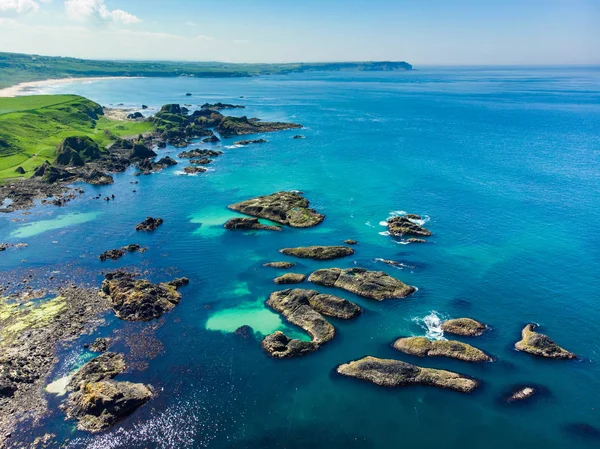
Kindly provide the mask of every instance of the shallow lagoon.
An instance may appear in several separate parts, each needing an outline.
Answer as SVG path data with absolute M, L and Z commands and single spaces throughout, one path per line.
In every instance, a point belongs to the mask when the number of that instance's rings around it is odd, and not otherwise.
M 100 270 L 125 266 L 142 268 L 154 282 L 184 275 L 192 279 L 179 306 L 161 319 L 154 333 L 164 348 L 143 370 L 132 369 L 123 379 L 152 383 L 158 396 L 108 433 L 92 437 L 76 431 L 56 410 L 35 433 L 53 432 L 70 447 L 212 447 L 216 448 L 397 447 L 499 448 L 512 447 L 597 447 L 598 441 L 562 431 L 563 424 L 582 421 L 600 427 L 598 351 L 600 279 L 599 239 L 600 99 L 599 69 L 424 69 L 410 73 L 309 74 L 232 80 L 150 79 L 93 82 L 53 88 L 54 92 L 76 92 L 102 103 L 158 107 L 165 103 L 240 102 L 249 108 L 234 113 L 271 120 L 294 120 L 307 129 L 266 135 L 267 144 L 227 149 L 238 138 L 223 141 L 224 153 L 203 176 L 177 176 L 183 164 L 149 176 L 117 175 L 115 185 L 101 188 L 85 186 L 86 193 L 63 209 L 39 206 L 28 216 L 0 216 L 0 234 L 5 241 L 30 243 L 27 249 L 4 252 L 0 264 L 4 271 L 35 269 L 42 276 L 58 269 L 95 285 L 101 282 Z M 355 256 L 332 263 L 300 260 L 294 272 L 308 273 L 323 266 L 358 266 L 385 271 L 420 289 L 410 299 L 377 303 L 337 291 L 366 310 L 354 321 L 333 320 L 337 337 L 314 354 L 295 360 L 271 360 L 262 353 L 258 340 L 244 340 L 233 334 L 234 324 L 251 324 L 264 333 L 284 324 L 261 304 L 276 287 L 271 280 L 281 272 L 261 265 L 273 260 L 293 260 L 278 253 L 278 248 L 314 244 L 338 244 L 349 237 L 359 241 Z M 483 380 L 485 385 L 471 397 L 430 388 L 382 389 L 332 374 L 337 365 L 369 354 L 465 373 Z M 422 320 L 434 311 L 446 317 L 472 316 L 491 325 L 490 333 L 469 342 L 498 358 L 496 363 L 473 366 L 459 361 L 408 357 L 389 347 L 395 337 L 427 333 Z M 226 205 L 258 195 L 300 189 L 327 218 L 318 228 L 270 233 L 233 233 L 222 230 L 222 222 L 234 215 Z M 578 362 L 541 361 L 513 350 L 523 324 L 533 320 L 558 343 L 582 357 Z M 433 244 L 401 246 L 385 235 L 379 223 L 397 209 L 428 216 Z M 531 382 L 547 386 L 553 395 L 527 407 L 499 407 L 497 400 L 510 385 Z M 30 224 L 47 221 L 49 211 L 56 217 L 95 214 L 93 220 L 53 229 L 45 224 L 43 233 L 19 235 Z M 144 254 L 129 254 L 117 262 L 100 263 L 96 258 L 102 251 L 134 242 L 150 248 Z M 163 217 L 166 223 L 153 234 L 135 233 L 134 226 L 148 215 Z M 110 319 L 102 333 L 139 332 L 140 327 Z M 81 344 L 65 350 L 72 357 L 87 356 Z M 400 260 L 406 268 L 385 266 L 377 258 Z M 65 362 L 51 380 L 65 376 L 74 365 Z M 108 203 L 89 199 L 98 193 L 117 196 Z M 160 156 L 179 152 L 169 147 Z M 114 348 L 128 352 L 127 344 Z

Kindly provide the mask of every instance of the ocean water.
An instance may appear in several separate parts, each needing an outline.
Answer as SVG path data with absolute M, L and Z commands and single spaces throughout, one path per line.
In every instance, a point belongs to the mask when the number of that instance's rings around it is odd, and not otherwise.
M 85 194 L 65 207 L 38 206 L 28 215 L 16 214 L 0 216 L 1 241 L 29 243 L 28 249 L 8 249 L 0 257 L 3 280 L 33 273 L 41 286 L 51 276 L 100 286 L 103 271 L 123 266 L 140 269 L 154 282 L 189 276 L 180 305 L 155 323 L 125 323 L 109 315 L 100 330 L 58 350 L 61 360 L 47 382 L 59 380 L 90 357 L 82 345 L 98 336 L 112 335 L 120 339 L 113 349 L 127 353 L 131 368 L 120 379 L 152 383 L 157 397 L 107 432 L 94 436 L 76 430 L 57 407 L 64 398 L 49 394 L 51 412 L 35 430 L 22 429 L 19 438 L 30 438 L 49 432 L 69 448 L 311 448 L 504 448 L 509 447 L 598 448 L 598 438 L 564 430 L 572 422 L 600 426 L 600 68 L 482 68 L 426 68 L 405 73 L 316 73 L 228 80 L 192 79 L 127 79 L 53 86 L 44 92 L 78 93 L 105 105 L 150 106 L 150 112 L 169 102 L 196 104 L 218 101 L 246 104 L 247 108 L 230 114 L 302 123 L 306 128 L 264 135 L 268 143 L 240 148 L 231 147 L 236 138 L 222 140 L 223 155 L 210 165 L 210 171 L 197 176 L 180 175 L 186 162 L 150 176 L 133 177 L 133 169 L 116 176 L 114 186 L 84 186 Z M 299 337 L 304 333 L 267 309 L 263 303 L 277 287 L 271 280 L 282 271 L 262 267 L 263 262 L 292 259 L 277 252 L 278 248 L 314 244 L 338 244 L 349 238 L 359 240 L 354 257 L 328 262 L 301 260 L 293 271 L 307 274 L 317 268 L 358 266 L 383 271 L 419 288 L 412 297 L 378 303 L 348 293 L 303 284 L 356 301 L 366 312 L 354 321 L 331 320 L 337 331 L 335 339 L 311 355 L 291 360 L 272 360 L 260 350 L 260 336 L 279 328 Z M 463 372 L 484 382 L 472 396 L 426 387 L 388 389 L 335 375 L 335 366 L 367 355 L 399 359 L 423 366 Z M 234 214 L 225 206 L 254 196 L 290 189 L 302 190 L 315 208 L 328 216 L 323 224 L 311 229 L 287 229 L 283 232 L 226 232 L 221 225 Z M 496 362 L 478 365 L 441 358 L 414 358 L 395 351 L 390 345 L 398 336 L 421 335 L 447 339 L 435 325 L 438 319 L 467 316 L 486 322 L 492 329 L 482 337 L 466 340 L 497 358 Z M 523 325 L 532 321 L 559 344 L 581 356 L 577 361 L 544 360 L 513 350 Z M 386 235 L 380 223 L 399 210 L 423 215 L 434 234 L 429 245 L 403 245 Z M 552 394 L 528 405 L 504 406 L 499 399 L 515 384 L 543 384 Z M 148 246 L 148 252 L 128 254 L 118 261 L 99 262 L 98 253 L 133 242 Z M 136 233 L 134 226 L 148 215 L 162 217 L 166 223 L 152 234 Z M 255 327 L 257 339 L 243 339 L 231 332 L 244 323 Z M 401 267 L 387 266 L 376 259 L 400 260 Z M 97 194 L 117 196 L 114 201 L 93 200 Z M 167 148 L 159 154 L 175 157 L 179 150 Z

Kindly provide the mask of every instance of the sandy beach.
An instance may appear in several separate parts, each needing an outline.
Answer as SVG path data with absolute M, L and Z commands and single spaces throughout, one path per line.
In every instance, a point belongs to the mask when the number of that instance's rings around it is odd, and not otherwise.
M 15 97 L 20 95 L 24 95 L 42 88 L 55 85 L 95 81 L 128 78 L 139 78 L 137 77 L 117 77 L 114 76 L 110 77 L 92 77 L 72 78 L 52 79 L 28 82 L 20 83 L 0 90 L 0 97 Z

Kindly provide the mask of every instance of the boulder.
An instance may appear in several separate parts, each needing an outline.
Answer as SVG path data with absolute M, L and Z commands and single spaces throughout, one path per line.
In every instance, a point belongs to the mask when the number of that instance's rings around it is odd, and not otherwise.
M 458 318 L 456 319 L 452 319 L 445 321 L 441 324 L 441 328 L 444 332 L 457 335 L 466 336 L 479 336 L 483 334 L 487 329 L 486 325 L 478 321 L 474 320 L 470 318 Z
M 189 284 L 188 278 L 176 279 L 170 282 L 154 284 L 144 279 L 137 279 L 134 274 L 122 271 L 107 274 L 102 284 L 102 292 L 111 300 L 111 304 L 116 316 L 123 320 L 134 321 L 148 321 L 158 318 L 178 305 L 182 296 L 177 290 L 180 286 Z
M 143 114 L 138 111 L 138 112 L 128 114 L 127 117 L 128 119 L 133 120 L 142 119 L 144 118 Z
M 412 235 L 421 236 L 431 236 L 432 234 L 430 231 L 411 220 L 417 220 L 421 217 L 409 214 L 404 216 L 394 217 L 387 220 L 389 233 L 394 236 Z
M 202 142 L 207 143 L 216 143 L 220 142 L 220 140 L 217 136 L 213 134 L 214 135 L 202 139 Z
M 479 385 L 479 381 L 460 374 L 448 371 L 421 367 L 397 360 L 383 359 L 367 356 L 367 357 L 338 366 L 337 372 L 342 375 L 368 381 L 380 386 L 391 387 L 399 387 L 413 385 L 420 385 L 433 386 L 465 393 L 472 393 Z
M 492 358 L 480 350 L 470 345 L 458 341 L 444 340 L 438 340 L 432 341 L 425 337 L 409 337 L 397 339 L 394 343 L 394 348 L 404 353 L 421 357 L 428 356 L 441 356 L 471 362 L 487 362 L 492 361 Z
M 534 398 L 546 396 L 550 396 L 551 394 L 547 388 L 536 384 L 529 384 L 527 385 L 522 385 L 514 386 L 502 396 L 502 402 L 509 404 L 531 402 Z
M 292 139 L 303 139 L 306 137 L 302 135 L 296 135 L 292 137 L 294 138 Z
M 352 248 L 341 246 L 310 246 L 308 247 L 286 248 L 279 250 L 282 254 L 303 258 L 308 258 L 318 260 L 330 260 L 349 256 L 354 254 L 354 250 Z
M 187 174 L 196 174 L 203 173 L 207 171 L 207 169 L 202 167 L 196 166 L 188 166 L 184 168 L 184 172 Z
M 277 331 L 265 337 L 261 344 L 265 352 L 275 358 L 290 358 L 304 355 L 312 352 L 318 349 L 318 345 L 312 341 L 308 342 L 295 339 L 291 339 L 281 331 Z
M 557 359 L 575 359 L 576 355 L 562 348 L 552 341 L 548 336 L 534 331 L 537 326 L 534 324 L 528 324 L 522 331 L 522 340 L 515 344 L 515 348 L 518 350 L 542 357 Z
M 271 262 L 263 264 L 264 267 L 271 267 L 279 269 L 289 269 L 295 266 L 297 264 L 290 262 L 280 261 L 282 262 Z
M 254 335 L 254 331 L 251 327 L 247 325 L 243 325 L 234 331 L 234 335 L 241 337 L 244 339 L 248 339 L 252 337 Z
M 18 166 L 15 170 L 15 173 L 21 174 L 25 174 L 26 172 L 23 168 L 22 166 Z
M 337 287 L 364 297 L 380 301 L 385 299 L 398 298 L 403 298 L 415 292 L 415 287 L 407 285 L 383 272 L 375 271 L 371 271 L 361 268 L 339 269 L 341 268 L 332 268 L 314 271 L 310 276 L 308 280 L 316 284 L 328 287 Z
M 294 273 L 287 273 L 274 279 L 275 284 L 296 284 L 304 282 L 306 280 L 306 276 L 304 274 Z
M 109 259 L 113 260 L 117 260 L 122 257 L 125 253 L 125 251 L 121 249 L 112 249 L 106 251 L 101 254 L 100 254 L 99 258 L 101 261 L 105 261 Z
M 159 226 L 163 224 L 164 220 L 160 218 L 147 217 L 144 221 L 136 225 L 136 231 L 145 231 L 150 232 L 156 230 Z
M 275 222 L 288 225 L 292 227 L 311 227 L 319 224 L 324 220 L 324 216 L 313 209 L 309 208 L 309 201 L 297 193 L 291 192 L 278 192 L 270 195 L 259 197 L 228 206 L 231 209 L 249 215 L 261 218 L 265 218 Z
M 257 218 L 232 218 L 225 223 L 224 228 L 230 230 L 261 230 L 280 231 L 283 229 L 278 226 L 273 226 L 265 225 L 259 222 Z
M 153 158 L 157 156 L 155 152 L 149 148 L 144 144 L 140 142 L 136 142 L 133 146 L 133 149 L 130 158 L 133 159 L 142 159 Z

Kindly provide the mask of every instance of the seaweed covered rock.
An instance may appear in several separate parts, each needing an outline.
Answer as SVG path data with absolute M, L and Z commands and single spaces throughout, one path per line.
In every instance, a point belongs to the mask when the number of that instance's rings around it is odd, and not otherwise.
M 122 271 L 107 274 L 102 284 L 102 292 L 110 298 L 112 307 L 118 318 L 130 321 L 148 321 L 158 318 L 178 305 L 182 296 L 177 290 L 190 282 L 187 278 L 176 279 L 170 282 L 154 284 L 144 279 L 136 279 L 136 275 Z
M 342 375 L 368 381 L 380 386 L 391 387 L 400 387 L 412 385 L 420 385 L 433 386 L 445 389 L 449 389 L 463 393 L 471 393 L 479 386 L 479 382 L 474 379 L 449 371 L 420 367 L 397 360 L 383 359 L 367 356 L 367 357 L 338 366 L 337 372 Z
M 335 328 L 322 316 L 320 309 L 330 316 L 346 319 L 352 318 L 360 314 L 361 310 L 358 306 L 344 299 L 321 294 L 315 290 L 295 289 L 289 289 L 272 293 L 267 301 L 267 305 L 284 316 L 289 322 L 298 326 L 306 331 L 313 339 L 309 342 L 301 341 L 297 339 L 291 339 L 279 331 L 266 337 L 262 344 L 264 350 L 275 358 L 288 358 L 306 354 L 315 350 L 335 337 Z
M 314 271 L 309 277 L 309 281 L 319 285 L 330 287 L 337 287 L 364 297 L 380 301 L 385 299 L 398 298 L 403 298 L 411 294 L 416 291 L 415 287 L 410 286 L 390 276 L 383 272 L 375 271 L 371 271 L 361 268 L 339 269 L 341 268 L 332 268 Z
M 264 267 L 270 267 L 280 269 L 289 269 L 295 266 L 297 264 L 290 262 L 281 261 L 279 262 L 271 262 L 263 264 Z
M 308 258 L 318 260 L 330 260 L 349 256 L 354 254 L 354 250 L 351 248 L 343 246 L 310 246 L 308 247 L 286 248 L 279 250 L 282 254 L 303 258 Z
M 319 224 L 324 220 L 324 216 L 313 209 L 309 208 L 309 201 L 297 193 L 291 192 L 278 192 L 270 195 L 259 197 L 228 206 L 231 209 L 247 215 L 268 219 L 277 223 L 285 224 L 294 227 L 311 227 Z
M 479 336 L 483 334 L 487 329 L 486 325 L 480 322 L 470 318 L 459 318 L 455 319 L 452 319 L 445 321 L 441 324 L 441 328 L 444 332 L 457 335 L 466 336 Z
M 534 331 L 537 326 L 534 324 L 528 324 L 522 331 L 522 340 L 515 344 L 515 348 L 521 351 L 529 353 L 538 356 L 557 359 L 572 359 L 576 358 L 576 355 L 562 348 L 552 341 L 548 336 Z
M 145 231 L 150 232 L 156 230 L 159 226 L 163 224 L 164 220 L 160 218 L 147 217 L 144 221 L 136 225 L 136 231 Z
M 126 368 L 125 360 L 123 354 L 119 354 L 111 352 L 106 352 L 89 361 L 80 368 L 73 376 L 67 387 L 72 390 L 77 390 L 86 383 L 91 382 L 96 382 L 111 379 L 124 372 Z
M 278 226 L 265 225 L 259 222 L 257 218 L 232 218 L 225 223 L 224 228 L 230 230 L 261 230 L 280 231 L 283 229 Z
M 57 146 L 55 163 L 58 165 L 67 166 L 82 166 L 86 163 L 99 159 L 101 156 L 101 150 L 97 143 L 88 136 L 74 136 L 72 137 L 67 137 Z
M 249 119 L 245 116 L 239 117 L 228 117 L 223 118 L 218 125 L 216 129 L 223 137 L 229 137 L 239 135 L 254 134 L 292 129 L 302 128 L 302 125 L 292 123 L 276 122 L 262 122 L 256 119 Z
M 414 222 L 421 219 L 421 217 L 411 214 L 403 216 L 393 217 L 387 220 L 388 228 L 389 233 L 394 236 L 412 235 L 421 236 L 431 236 L 432 234 L 429 230 Z
M 296 284 L 304 282 L 306 280 L 306 276 L 304 274 L 294 273 L 287 273 L 274 279 L 275 284 Z
M 120 382 L 112 380 L 105 380 L 97 382 L 89 382 L 82 385 L 80 389 L 69 396 L 64 407 L 68 419 L 78 419 L 77 429 L 94 433 L 108 428 L 122 418 L 129 415 L 140 406 L 152 398 L 153 394 L 151 387 L 142 383 Z
M 492 361 L 492 358 L 480 350 L 470 345 L 458 341 L 442 340 L 431 341 L 426 337 L 408 337 L 397 339 L 394 343 L 394 348 L 404 353 L 421 357 L 428 356 L 441 356 L 471 362 L 487 362 Z
M 106 337 L 99 337 L 89 346 L 89 350 L 92 352 L 96 352 L 103 353 L 107 351 L 113 341 L 110 338 Z

